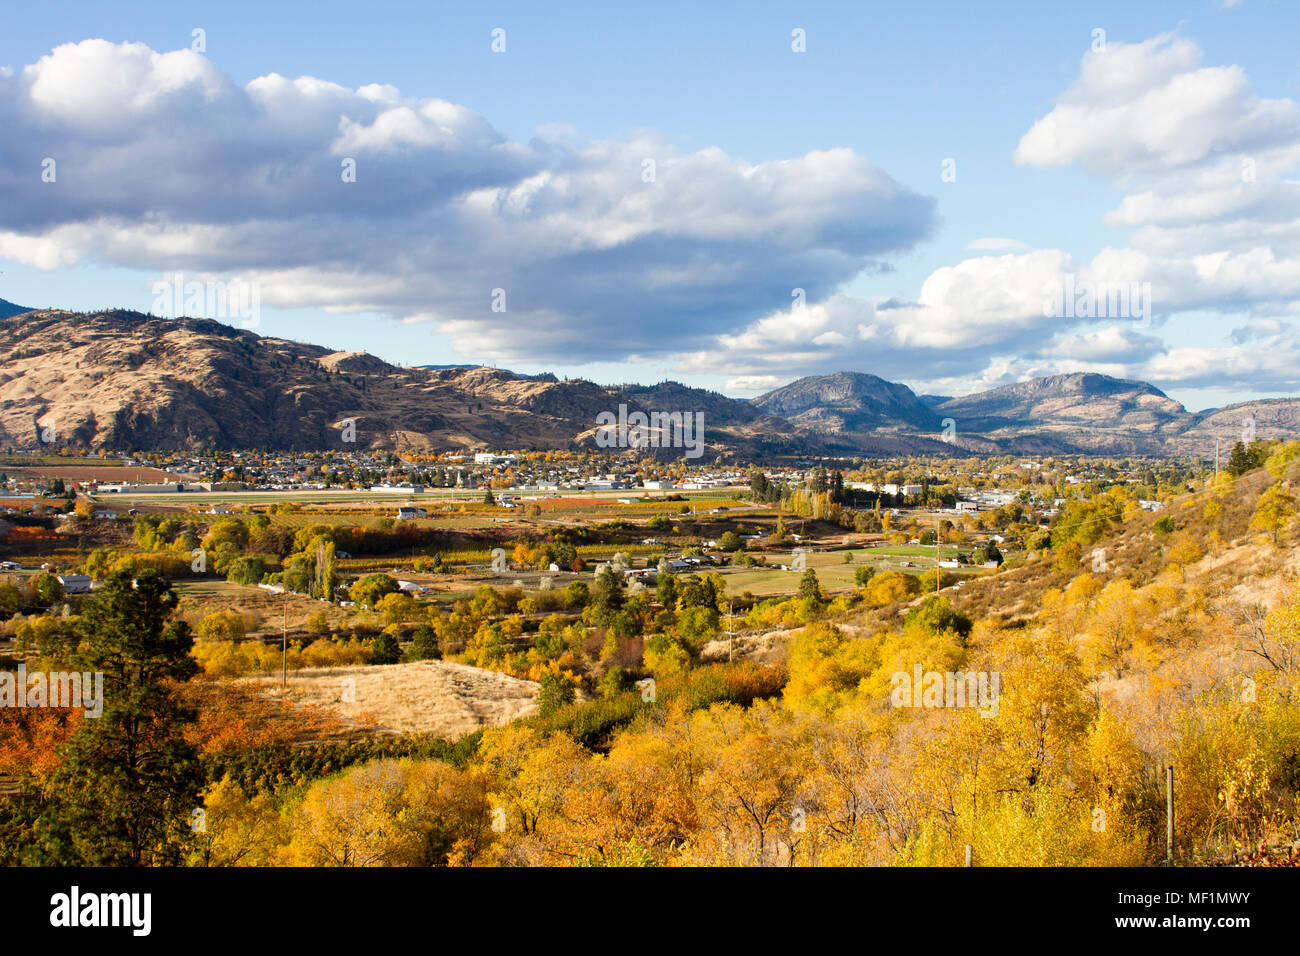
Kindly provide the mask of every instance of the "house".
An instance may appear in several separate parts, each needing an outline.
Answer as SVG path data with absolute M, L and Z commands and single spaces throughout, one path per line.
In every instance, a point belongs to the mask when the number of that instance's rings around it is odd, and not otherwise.
M 90 577 L 86 575 L 69 574 L 67 575 L 58 575 L 57 579 L 63 587 L 64 593 L 69 594 L 88 593 L 91 589 L 91 581 Z

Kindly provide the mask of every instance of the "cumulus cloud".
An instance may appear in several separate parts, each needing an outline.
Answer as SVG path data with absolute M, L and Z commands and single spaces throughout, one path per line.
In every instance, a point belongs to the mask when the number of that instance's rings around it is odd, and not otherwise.
M 44 269 L 90 260 L 127 267 L 232 276 L 260 283 L 266 305 L 384 313 L 407 322 L 435 322 L 461 353 L 492 358 L 579 361 L 661 353 L 737 331 L 802 288 L 812 300 L 830 295 L 844 282 L 927 237 L 935 226 L 935 201 L 908 190 L 852 150 L 834 149 L 754 165 L 715 148 L 684 153 L 654 132 L 585 143 L 564 127 L 545 128 L 529 143 L 512 142 L 473 110 L 440 99 L 404 97 L 392 86 L 373 84 L 354 90 L 317 78 L 268 74 L 240 87 L 197 52 L 155 52 L 143 44 L 91 40 L 59 47 L 32 65 L 0 75 L 0 206 L 0 255 Z M 45 158 L 56 161 L 56 182 L 39 180 Z M 344 166 L 355 163 L 355 182 L 344 182 Z
M 1084 261 L 1055 249 L 1028 251 L 1012 240 L 986 236 L 967 245 L 977 255 L 932 271 L 912 301 L 869 301 L 838 295 L 808 306 L 805 316 L 773 314 L 722 340 L 721 354 L 693 354 L 686 367 L 730 366 L 765 370 L 764 354 L 786 355 L 802 372 L 854 367 L 900 377 L 917 388 L 950 394 L 1026 377 L 1089 369 L 1181 387 L 1292 391 L 1300 389 L 1300 340 L 1287 320 L 1300 311 L 1300 110 L 1293 100 L 1261 98 L 1239 66 L 1206 66 L 1196 43 L 1170 33 L 1137 43 L 1111 42 L 1082 56 L 1078 76 L 1021 139 L 1012 157 L 1018 163 L 1044 167 L 1079 165 L 1111 184 L 1122 196 L 1101 218 L 1104 226 L 1132 231 L 1126 244 L 1109 246 Z M 1187 313 L 1224 315 L 1223 333 L 1194 346 L 1187 344 Z M 1086 289 L 1086 308 L 1043 310 L 1044 296 L 1064 298 Z M 856 344 L 818 348 L 822 335 L 851 326 L 859 330 Z M 1101 308 L 1128 299 L 1128 309 Z

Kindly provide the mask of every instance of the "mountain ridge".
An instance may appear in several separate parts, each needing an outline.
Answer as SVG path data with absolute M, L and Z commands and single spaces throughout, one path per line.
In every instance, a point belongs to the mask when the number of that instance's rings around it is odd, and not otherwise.
M 339 448 L 344 422 L 354 421 L 359 446 L 433 450 L 597 448 L 597 415 L 618 410 L 704 413 L 708 457 L 1068 454 L 1206 455 L 1247 435 L 1248 419 L 1259 438 L 1290 436 L 1300 430 L 1300 398 L 1265 399 L 1191 413 L 1152 384 L 1087 372 L 1036 378 L 964 396 L 918 396 L 908 387 L 865 372 L 846 371 L 800 378 L 748 401 L 672 381 L 604 386 L 579 378 L 561 380 L 549 372 L 531 376 L 484 366 L 397 366 L 364 352 L 350 352 L 258 334 L 204 318 L 166 319 L 125 310 L 78 313 L 59 310 L 30 310 L 0 319 L 0 444 L 37 449 L 51 436 L 59 443 L 111 448 L 158 447 Z M 681 457 L 681 448 L 649 449 L 663 457 Z

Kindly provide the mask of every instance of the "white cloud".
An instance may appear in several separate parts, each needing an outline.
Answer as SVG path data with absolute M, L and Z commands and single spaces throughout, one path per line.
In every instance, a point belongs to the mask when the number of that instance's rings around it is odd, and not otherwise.
M 1288 99 L 1264 99 L 1253 92 L 1244 70 L 1236 66 L 1203 66 L 1200 48 L 1186 38 L 1164 34 L 1139 43 L 1112 43 L 1083 57 L 1078 77 L 1021 139 L 1014 159 L 1038 167 L 1077 164 L 1104 177 L 1123 194 L 1116 208 L 1104 214 L 1105 226 L 1133 230 L 1127 244 L 1106 247 L 1084 262 L 1061 250 L 1022 251 L 1010 241 L 989 236 L 969 244 L 979 255 L 935 270 L 924 280 L 915 301 L 872 302 L 836 294 L 809 304 L 804 315 L 774 314 L 688 358 L 684 367 L 769 370 L 783 360 L 791 375 L 849 367 L 903 379 L 930 392 L 958 392 L 1021 377 L 1090 369 L 1170 385 L 1293 391 L 1300 388 L 1300 340 L 1282 320 L 1300 312 L 1300 106 Z M 1144 313 L 1043 316 L 1044 293 L 1063 291 L 1066 281 L 1079 288 L 1150 292 Z M 1170 347 L 1189 327 L 1178 318 L 1187 313 L 1228 315 L 1220 341 Z M 857 347 L 844 348 L 826 336 L 852 322 L 859 326 Z
M 38 62 L 0 77 L 0 204 L 6 210 L 0 254 L 45 269 L 87 260 L 141 269 L 227 275 L 261 283 L 264 304 L 383 313 L 403 321 L 434 321 L 460 351 L 478 358 L 580 361 L 662 353 L 735 331 L 788 299 L 795 286 L 816 300 L 929 235 L 935 222 L 934 200 L 913 193 L 848 148 L 753 164 L 712 147 L 686 154 L 654 132 L 586 143 L 560 126 L 525 143 L 510 141 L 473 110 L 441 99 L 403 97 L 395 87 L 375 83 L 353 90 L 320 78 L 267 74 L 240 87 L 193 51 L 158 53 L 141 44 L 90 40 L 58 47 Z M 39 156 L 57 161 L 57 181 L 42 184 Z M 493 312 L 493 289 L 505 289 L 506 312 Z M 342 181 L 345 160 L 356 163 L 356 183 Z

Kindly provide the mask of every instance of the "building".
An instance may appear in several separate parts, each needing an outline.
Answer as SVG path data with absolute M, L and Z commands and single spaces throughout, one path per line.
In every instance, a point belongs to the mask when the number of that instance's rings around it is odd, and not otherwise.
M 426 517 L 426 513 L 424 509 L 412 506 L 404 506 L 398 508 L 397 516 L 398 520 L 409 520 Z
M 901 494 L 904 496 L 919 496 L 922 492 L 922 485 L 915 483 L 910 483 L 901 485 Z
M 58 575 L 57 579 L 63 587 L 65 595 L 70 594 L 88 593 L 91 589 L 91 579 L 88 575 L 69 574 L 67 575 Z

